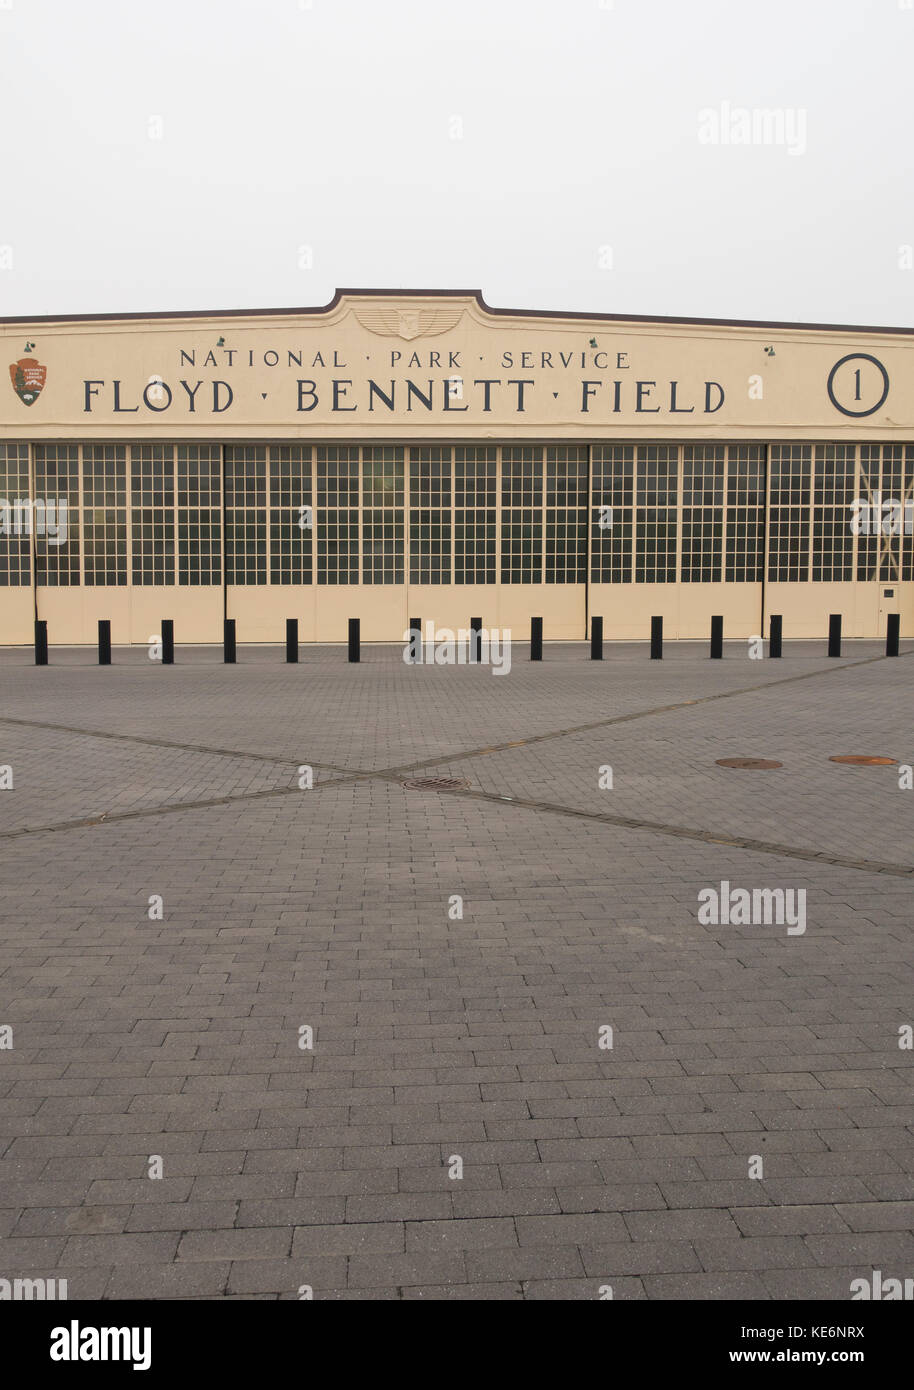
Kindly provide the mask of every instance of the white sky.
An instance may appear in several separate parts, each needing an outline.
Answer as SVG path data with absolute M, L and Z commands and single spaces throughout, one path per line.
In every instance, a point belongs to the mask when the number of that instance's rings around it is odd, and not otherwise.
M 83 0 L 0 0 L 0 315 L 320 305 L 341 287 L 480 288 L 493 306 L 911 326 L 914 270 L 903 268 L 901 247 L 914 245 L 914 10 L 909 0 L 309 0 Z M 710 145 L 699 142 L 699 111 L 743 107 L 805 111 L 805 151 L 793 156 L 785 145 Z M 612 269 L 600 268 L 600 247 L 611 247 Z

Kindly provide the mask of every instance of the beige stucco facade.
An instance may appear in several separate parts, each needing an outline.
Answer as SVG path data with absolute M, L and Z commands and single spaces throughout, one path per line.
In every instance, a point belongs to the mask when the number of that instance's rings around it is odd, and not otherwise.
M 239 641 L 281 641 L 286 617 L 298 617 L 302 641 L 343 641 L 348 617 L 361 617 L 364 640 L 400 641 L 410 616 L 457 629 L 475 617 L 526 638 L 531 616 L 543 616 L 546 639 L 581 639 L 592 616 L 602 616 L 608 638 L 647 638 L 651 616 L 661 614 L 668 637 L 705 638 L 712 614 L 723 614 L 727 637 L 749 637 L 782 613 L 785 637 L 824 637 L 829 613 L 841 612 L 846 636 L 881 636 L 888 612 L 900 612 L 903 634 L 914 634 L 911 503 L 914 480 L 914 335 L 912 331 L 671 321 L 492 310 L 474 293 L 342 292 L 323 310 L 0 321 L 9 376 L 0 388 L 0 502 L 6 503 L 0 642 L 29 642 L 35 615 L 47 621 L 51 643 L 93 643 L 99 618 L 110 618 L 115 642 L 144 642 L 171 616 L 178 641 L 219 642 L 224 616 L 236 618 Z M 47 502 L 55 485 L 68 499 L 67 539 L 16 532 L 15 501 Z

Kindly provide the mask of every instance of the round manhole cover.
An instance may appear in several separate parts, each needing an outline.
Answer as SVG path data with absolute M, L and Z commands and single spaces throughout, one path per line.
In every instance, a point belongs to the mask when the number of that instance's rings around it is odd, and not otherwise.
M 421 790 L 455 790 L 469 787 L 469 782 L 463 780 L 450 778 L 417 778 L 405 780 L 403 784 L 406 788 Z
M 758 758 L 744 757 L 732 757 L 716 760 L 716 765 L 729 768 L 756 770 L 764 770 L 780 768 L 784 765 L 778 761 Z
M 882 766 L 895 765 L 897 760 L 891 757 L 876 755 L 834 755 L 829 760 L 840 764 L 860 766 Z

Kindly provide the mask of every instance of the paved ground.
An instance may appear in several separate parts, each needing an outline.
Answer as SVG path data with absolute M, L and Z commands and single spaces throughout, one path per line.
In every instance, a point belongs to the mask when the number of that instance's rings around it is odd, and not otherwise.
M 874 644 L 846 644 L 846 658 L 828 661 L 820 644 L 788 645 L 783 661 L 750 661 L 739 644 L 711 663 L 703 646 L 682 644 L 652 664 L 643 646 L 609 646 L 604 664 L 590 663 L 583 646 L 551 646 L 538 667 L 517 647 L 509 676 L 475 668 L 404 667 L 398 648 L 368 648 L 355 668 L 339 648 L 308 650 L 295 668 L 275 649 L 244 650 L 237 668 L 223 668 L 217 651 L 179 649 L 175 667 L 151 666 L 144 651 L 120 652 L 105 671 L 84 651 L 54 651 L 49 669 L 34 669 L 27 651 L 0 652 L 0 763 L 13 765 L 14 790 L 0 792 L 0 1023 L 13 1026 L 13 1049 L 0 1050 L 0 1277 L 59 1276 L 75 1297 L 297 1297 L 304 1284 L 319 1298 L 597 1298 L 608 1283 L 617 1298 L 848 1298 L 851 1278 L 914 1276 L 914 1053 L 899 1048 L 899 1028 L 914 1021 L 912 921 L 914 791 L 899 789 L 898 768 L 837 766 L 829 755 L 861 752 L 914 762 L 911 653 L 885 661 Z M 807 890 L 806 930 L 700 922 L 698 893 L 725 880 L 735 887 Z M 735 754 L 780 759 L 778 771 L 725 771 L 714 760 Z M 465 780 L 466 790 L 406 789 L 409 776 Z M 150 896 L 163 898 L 163 919 L 148 918 Z M 298 787 L 303 764 L 313 767 L 314 788 Z M 314 1028 L 313 1049 L 299 1047 L 300 1027 Z

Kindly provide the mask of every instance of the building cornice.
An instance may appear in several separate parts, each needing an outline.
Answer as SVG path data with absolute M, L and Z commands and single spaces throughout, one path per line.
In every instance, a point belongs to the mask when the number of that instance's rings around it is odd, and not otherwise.
M 790 331 L 816 331 L 914 336 L 914 327 L 716 318 L 505 308 L 488 305 L 479 289 L 417 289 L 343 288 L 337 290 L 329 302 L 321 306 L 132 312 L 119 313 L 0 316 L 0 325 L 32 325 L 200 320 L 211 319 L 263 318 L 323 316 L 338 308 L 343 300 L 410 299 L 426 298 L 444 300 L 460 299 L 473 302 L 484 314 L 496 318 L 563 320 L 575 322 L 689 326 Z

